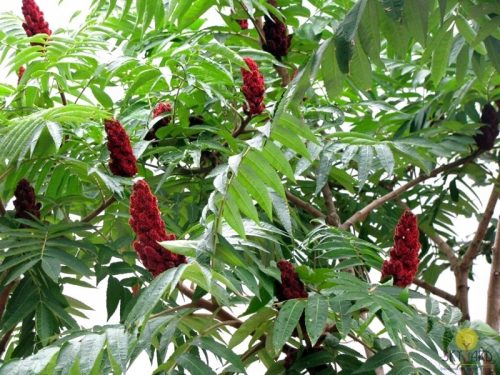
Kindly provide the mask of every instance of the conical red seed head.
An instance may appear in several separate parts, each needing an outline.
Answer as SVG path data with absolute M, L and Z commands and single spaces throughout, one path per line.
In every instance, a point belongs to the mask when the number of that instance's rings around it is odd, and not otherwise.
M 252 58 L 245 58 L 244 60 L 249 69 L 241 68 L 241 72 L 243 77 L 243 83 L 242 90 L 247 102 L 243 109 L 251 116 L 261 114 L 265 109 L 263 102 L 264 98 L 265 88 L 264 78 L 260 72 L 257 64 Z
M 22 0 L 22 12 L 24 16 L 25 21 L 22 25 L 28 37 L 38 34 L 44 34 L 51 35 L 52 31 L 51 31 L 47 22 L 45 21 L 43 12 L 40 9 L 34 0 Z
M 133 246 L 143 264 L 155 277 L 166 270 L 187 262 L 185 256 L 174 254 L 157 243 L 163 241 L 176 240 L 175 235 L 167 232 L 158 207 L 157 200 L 146 181 L 140 180 L 133 185 L 133 192 L 130 199 L 130 212 L 131 216 L 129 222 L 136 236 Z
M 112 119 L 108 119 L 104 122 L 108 140 L 107 147 L 110 153 L 110 160 L 109 165 L 111 172 L 115 175 L 125 177 L 132 177 L 138 172 L 136 163 L 136 159 L 132 149 L 131 143 L 127 133 L 119 121 Z
M 418 225 L 416 216 L 412 214 L 410 210 L 406 210 L 400 218 L 396 227 L 394 237 L 394 245 L 390 252 L 390 258 L 383 263 L 382 272 L 382 279 L 393 276 L 394 284 L 401 287 L 405 287 L 411 284 L 418 270 L 419 260 L 418 256 L 420 247 Z

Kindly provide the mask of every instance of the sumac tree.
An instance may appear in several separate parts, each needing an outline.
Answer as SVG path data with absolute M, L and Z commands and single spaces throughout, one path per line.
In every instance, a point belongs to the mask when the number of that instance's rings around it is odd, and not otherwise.
M 79 29 L 55 29 L 35 0 L 22 0 L 16 13 L 0 13 L 0 65 L 8 80 L 0 84 L 0 348 L 0 374 L 124 374 L 141 353 L 148 353 L 157 374 L 265 373 L 356 374 L 442 374 L 458 368 L 464 373 L 500 374 L 500 221 L 495 213 L 499 192 L 498 106 L 500 99 L 500 10 L 496 0 L 345 0 L 339 1 L 253 0 L 233 1 L 93 0 Z M 66 294 L 65 285 L 92 286 L 107 284 L 107 315 L 119 314 L 119 323 L 84 328 L 75 320 L 97 301 L 81 301 Z M 486 322 L 470 322 L 469 288 L 479 256 L 491 263 L 491 279 L 484 307 Z M 459 232 L 455 217 L 477 218 L 477 226 L 470 241 Z M 452 270 L 456 282 L 444 290 L 435 285 L 443 270 Z M 475 195 L 478 189 L 491 191 L 489 197 Z

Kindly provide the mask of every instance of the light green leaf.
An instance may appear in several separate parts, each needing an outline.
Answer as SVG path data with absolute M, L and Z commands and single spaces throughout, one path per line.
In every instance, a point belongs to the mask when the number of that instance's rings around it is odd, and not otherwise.
M 127 331 L 122 327 L 107 327 L 106 330 L 107 345 L 108 349 L 113 357 L 119 365 L 123 373 L 125 374 L 128 360 L 128 343 L 129 337 Z
M 359 188 L 360 190 L 368 178 L 371 168 L 373 160 L 373 148 L 370 146 L 361 146 L 358 156 L 359 156 L 358 163 L 358 173 Z
M 102 358 L 105 341 L 105 336 L 97 334 L 90 334 L 85 336 L 82 340 L 80 348 L 79 362 L 80 366 L 80 371 L 82 375 L 88 375 L 92 373 L 95 368 L 100 365 L 100 358 Z
M 392 176 L 394 165 L 394 158 L 392 152 L 390 148 L 387 144 L 383 143 L 379 144 L 374 145 L 374 148 L 377 155 L 379 161 L 386 171 L 389 176 Z

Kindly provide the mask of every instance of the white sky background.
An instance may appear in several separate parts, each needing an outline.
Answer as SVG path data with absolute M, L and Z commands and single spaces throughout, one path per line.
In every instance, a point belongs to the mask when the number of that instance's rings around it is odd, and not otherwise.
M 58 0 L 36 0 L 44 14 L 53 32 L 60 28 L 78 27 L 83 20 L 86 13 L 90 7 L 91 0 L 64 1 L 60 5 Z M 117 312 L 107 323 L 106 302 L 106 291 L 107 281 L 105 280 L 95 289 L 89 289 L 72 286 L 66 286 L 64 291 L 91 306 L 94 310 L 87 313 L 89 320 L 76 318 L 80 324 L 88 328 L 92 326 L 118 322 Z M 470 283 L 470 292 L 469 290 L 471 320 L 485 320 L 486 310 L 487 291 L 489 279 L 489 272 L 490 268 L 484 257 L 480 256 L 476 261 L 475 272 L 475 281 Z M 456 221 L 457 233 L 461 234 L 463 239 L 470 239 L 474 232 L 478 222 L 473 218 L 469 219 L 460 217 Z M 145 353 L 137 359 L 127 373 L 132 375 L 150 373 L 152 368 Z M 21 8 L 21 0 L 0 0 L 0 13 L 11 11 L 22 17 Z M 455 284 L 454 277 L 451 271 L 447 270 L 440 277 L 437 283 L 438 287 L 453 293 Z M 0 66 L 0 81 L 15 84 L 18 76 L 9 73 L 5 66 Z M 484 207 L 491 191 L 490 187 L 476 191 L 481 200 L 481 206 Z M 83 12 L 70 22 L 71 18 L 76 11 Z M 497 205 L 495 217 L 499 217 L 500 209 Z M 372 280 L 378 280 L 378 274 L 372 274 Z

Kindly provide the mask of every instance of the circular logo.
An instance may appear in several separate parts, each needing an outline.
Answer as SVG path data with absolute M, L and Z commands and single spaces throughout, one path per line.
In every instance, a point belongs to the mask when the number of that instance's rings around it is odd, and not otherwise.
M 478 336 L 476 332 L 471 328 L 463 328 L 459 329 L 455 337 L 455 341 L 458 348 L 462 350 L 468 351 L 473 349 L 477 346 L 478 342 Z

